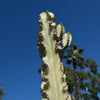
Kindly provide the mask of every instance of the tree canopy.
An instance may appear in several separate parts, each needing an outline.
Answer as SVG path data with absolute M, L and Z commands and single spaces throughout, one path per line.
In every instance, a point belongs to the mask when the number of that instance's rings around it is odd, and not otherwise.
M 95 61 L 96 60 L 89 59 L 91 58 L 87 58 L 85 59 L 82 55 L 79 57 L 77 54 L 74 58 L 78 59 L 77 60 L 76 63 L 80 70 L 77 70 L 79 84 L 80 88 L 81 94 L 82 99 L 87 100 L 91 100 L 89 99 L 95 100 L 99 100 L 100 98 L 99 99 L 98 95 L 100 92 L 100 74 L 97 70 L 98 66 Z M 75 84 L 75 78 L 76 78 L 74 74 L 74 69 L 69 67 L 65 67 L 65 73 L 67 77 L 66 78 L 69 89 L 68 90 L 71 95 L 73 99 L 74 100 L 74 99 L 76 100 L 80 100 L 78 99 L 77 84 Z M 77 45 L 73 45 L 72 44 L 71 49 L 66 50 L 69 52 L 66 55 L 65 53 L 65 58 L 67 57 L 67 64 L 71 64 L 72 62 L 68 57 L 72 57 L 68 54 L 70 53 L 71 55 L 73 51 L 72 50 L 76 50 L 75 48 L 78 48 L 75 46 Z M 81 53 L 83 52 L 83 49 L 81 49 Z M 73 46 L 74 48 L 74 49 L 72 49 Z M 82 59 L 80 59 L 81 56 Z

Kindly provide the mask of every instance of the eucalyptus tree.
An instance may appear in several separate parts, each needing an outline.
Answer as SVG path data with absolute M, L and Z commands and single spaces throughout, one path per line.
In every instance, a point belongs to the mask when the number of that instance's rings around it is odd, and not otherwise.
M 85 73 L 84 71 L 84 79 L 86 79 L 83 85 L 84 88 L 85 86 L 85 92 L 83 93 L 83 97 L 87 99 L 99 100 L 100 98 L 99 99 L 98 94 L 100 91 L 100 74 L 97 69 L 98 67 L 98 66 L 95 61 L 96 60 L 92 60 L 88 58 L 84 61 L 86 62 L 82 64 L 86 64 L 84 66 Z
M 97 69 L 98 69 L 98 67 L 95 61 L 88 58 L 88 59 L 85 60 L 84 58 L 84 61 L 80 62 L 81 64 L 79 65 L 82 65 L 78 67 L 80 67 L 80 70 L 78 70 L 78 75 L 80 87 L 81 92 L 81 96 L 83 100 L 100 100 L 100 97 L 97 95 L 100 95 L 100 74 Z M 74 71 L 73 68 L 67 67 L 64 68 L 65 71 L 64 71 L 66 75 L 66 77 L 67 83 L 69 88 L 68 91 L 72 96 L 72 100 L 78 100 L 77 92 L 75 83 L 74 79 L 75 81 L 75 78 L 73 74 Z
M 64 58 L 67 58 L 67 64 L 71 64 L 72 63 L 74 70 L 74 74 L 76 86 L 78 98 L 78 100 L 81 100 L 81 96 L 79 83 L 77 69 L 77 65 L 78 67 L 81 63 L 79 62 L 84 59 L 82 55 L 81 54 L 83 51 L 83 49 L 78 49 L 76 44 L 74 45 L 72 44 L 70 48 L 71 49 L 67 49 L 67 54 L 64 55 Z

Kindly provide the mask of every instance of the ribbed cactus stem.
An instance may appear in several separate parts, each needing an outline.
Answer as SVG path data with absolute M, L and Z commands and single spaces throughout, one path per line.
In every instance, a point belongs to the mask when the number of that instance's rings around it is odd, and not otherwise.
M 41 57 L 43 62 L 43 66 L 45 67 L 45 70 L 41 71 L 41 77 L 43 82 L 41 84 L 41 90 L 43 98 L 42 100 L 71 100 L 71 98 L 68 94 L 68 88 L 66 80 L 66 75 L 64 74 L 64 70 L 60 55 L 61 51 L 68 45 L 69 46 L 71 42 L 72 37 L 70 33 L 65 33 L 65 30 L 63 25 L 62 24 L 56 25 L 55 20 L 55 15 L 53 13 L 46 11 L 48 12 L 42 12 L 39 17 L 39 21 L 40 25 L 38 33 L 39 37 L 38 42 L 38 47 L 40 54 Z M 62 44 L 63 46 L 63 47 L 61 46 Z

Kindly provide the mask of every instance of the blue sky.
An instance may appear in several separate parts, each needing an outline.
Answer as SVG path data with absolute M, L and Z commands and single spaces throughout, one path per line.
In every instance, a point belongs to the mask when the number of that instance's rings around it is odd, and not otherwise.
M 55 14 L 57 23 L 58 25 L 61 21 L 65 27 L 66 31 L 71 33 L 73 37 L 72 43 L 74 43 L 78 44 L 78 47 L 84 49 L 84 51 L 83 55 L 90 58 L 95 60 L 97 63 L 99 67 L 100 63 L 100 60 L 99 62 L 100 56 L 100 25 L 100 0 L 0 0 L 0 84 L 3 83 L 5 87 L 6 96 L 5 96 L 3 100 L 40 100 L 41 98 L 40 88 L 41 80 L 40 74 L 38 73 L 37 68 L 41 66 L 41 60 L 39 56 L 39 53 L 37 49 L 37 38 L 38 40 L 37 33 L 38 27 L 39 25 L 37 21 L 40 13 L 47 10 L 47 9 Z M 100 71 L 100 66 L 98 69 L 99 73 Z

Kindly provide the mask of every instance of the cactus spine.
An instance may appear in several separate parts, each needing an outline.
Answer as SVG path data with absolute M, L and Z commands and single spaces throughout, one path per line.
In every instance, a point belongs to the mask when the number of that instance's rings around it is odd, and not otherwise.
M 62 54 L 65 48 L 70 45 L 72 38 L 71 34 L 68 32 L 69 33 L 65 33 L 65 29 L 63 25 L 61 24 L 56 25 L 55 20 L 55 15 L 52 13 L 48 11 L 46 12 L 42 12 L 39 16 L 39 20 L 40 26 L 38 32 L 39 39 L 38 40 L 38 48 L 40 53 L 40 57 L 42 58 L 43 63 L 42 65 L 45 69 L 41 71 L 41 77 L 43 82 L 42 82 L 41 86 L 41 90 L 43 98 L 42 100 L 71 100 L 71 98 L 68 94 L 67 89 L 68 91 L 68 87 L 66 81 L 66 76 L 63 72 L 63 65 L 61 61 Z

